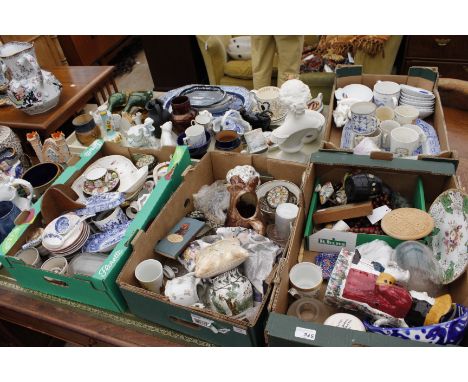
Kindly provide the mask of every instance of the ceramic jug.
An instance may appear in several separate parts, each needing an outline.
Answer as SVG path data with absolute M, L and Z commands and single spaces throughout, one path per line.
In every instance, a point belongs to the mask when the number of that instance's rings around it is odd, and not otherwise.
M 215 310 L 222 314 L 230 316 L 237 316 L 253 306 L 253 290 L 250 281 L 240 273 L 237 267 L 214 278 L 212 286 L 209 290 L 209 296 L 211 304 Z
M 30 210 L 31 206 L 33 193 L 33 189 L 32 185 L 28 182 L 22 179 L 18 179 L 11 177 L 7 177 L 3 178 L 0 178 L 0 201 L 9 201 L 13 203 L 20 211 L 26 211 Z M 22 197 L 19 195 L 15 186 L 26 187 L 28 196 L 26 197 Z
M 8 42 L 0 47 L 0 58 L 5 64 L 7 68 L 6 73 L 10 81 L 9 84 L 8 94 L 10 99 L 15 106 L 30 115 L 46 112 L 57 105 L 60 96 L 62 85 L 52 73 L 42 70 L 39 66 L 36 57 L 33 45 L 26 42 Z

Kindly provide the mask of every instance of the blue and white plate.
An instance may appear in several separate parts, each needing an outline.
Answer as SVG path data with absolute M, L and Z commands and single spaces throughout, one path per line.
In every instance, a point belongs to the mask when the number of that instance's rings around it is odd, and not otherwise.
M 125 234 L 126 231 L 131 222 L 125 223 L 110 230 L 104 232 L 91 235 L 87 241 L 82 248 L 82 252 L 94 253 L 101 252 L 108 252 L 115 248 L 116 245 L 118 244 Z
M 219 86 L 222 90 L 226 92 L 226 97 L 219 103 L 206 108 L 206 110 L 210 111 L 215 117 L 223 115 L 229 109 L 239 110 L 244 107 L 246 111 L 250 111 L 252 107 L 252 100 L 249 92 L 246 88 L 235 86 Z M 162 96 L 159 99 L 163 102 L 164 108 L 171 112 L 171 100 L 185 90 L 191 88 L 202 85 L 191 84 L 167 92 Z
M 111 192 L 92 196 L 86 199 L 86 207 L 81 209 L 76 210 L 75 213 L 80 216 L 89 215 L 93 215 L 97 213 L 113 209 L 122 204 L 125 200 L 125 194 L 120 192 Z
M 69 229 L 71 223 L 70 222 L 69 218 L 66 216 L 60 216 L 55 222 L 55 231 L 59 234 L 65 234 Z

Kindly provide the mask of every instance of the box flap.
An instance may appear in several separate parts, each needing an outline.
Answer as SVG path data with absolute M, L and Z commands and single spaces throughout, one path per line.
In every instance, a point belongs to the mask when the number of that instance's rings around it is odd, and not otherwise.
M 444 158 L 437 160 L 437 158 L 421 158 L 421 160 L 411 160 L 399 158 L 392 158 L 391 160 L 377 159 L 373 159 L 368 156 L 360 155 L 355 155 L 345 152 L 329 152 L 319 151 L 311 155 L 310 160 L 313 163 L 324 164 L 329 165 L 340 164 L 357 167 L 364 166 L 370 167 L 403 171 L 414 171 L 440 175 L 450 176 L 455 174 L 457 166 L 458 159 L 448 160 Z

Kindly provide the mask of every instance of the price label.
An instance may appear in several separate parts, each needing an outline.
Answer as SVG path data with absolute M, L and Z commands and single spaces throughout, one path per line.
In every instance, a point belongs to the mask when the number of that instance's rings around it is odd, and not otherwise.
M 308 340 L 310 341 L 314 341 L 316 336 L 316 330 L 299 327 L 296 327 L 295 333 L 295 337 Z
M 191 314 L 192 321 L 196 324 L 200 326 L 202 326 L 208 328 L 211 326 L 214 321 L 197 315 Z

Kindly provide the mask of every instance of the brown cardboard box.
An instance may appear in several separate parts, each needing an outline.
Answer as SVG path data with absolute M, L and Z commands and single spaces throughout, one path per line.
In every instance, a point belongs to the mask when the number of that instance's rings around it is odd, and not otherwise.
M 420 342 L 401 339 L 379 334 L 362 332 L 327 326 L 316 322 L 306 322 L 294 317 L 286 315 L 289 305 L 293 302 L 288 292 L 289 288 L 289 270 L 300 261 L 307 261 L 314 262 L 317 252 L 303 250 L 303 244 L 294 241 L 291 246 L 286 259 L 278 271 L 270 305 L 270 313 L 266 329 L 267 342 L 271 346 L 421 346 Z M 422 172 L 405 172 L 394 169 L 379 169 L 362 167 L 362 171 L 368 171 L 380 177 L 391 187 L 405 196 L 409 197 L 413 191 L 418 176 L 423 184 L 425 203 L 426 211 L 438 195 L 445 190 L 452 188 L 460 188 L 456 176 L 438 175 L 433 175 Z M 314 163 L 311 169 L 312 177 L 323 179 L 341 179 L 343 175 L 353 169 L 350 165 L 333 163 L 323 164 Z M 463 276 L 448 286 L 448 291 L 451 295 L 454 302 L 468 306 L 468 271 Z M 302 219 L 297 222 L 296 231 L 304 232 L 305 223 Z M 318 297 L 323 298 L 326 288 L 326 282 L 324 282 Z M 366 241 L 373 240 L 372 235 L 367 235 Z M 305 330 L 309 337 L 299 335 Z M 464 344 L 468 343 L 468 338 L 464 338 Z M 298 254 L 302 254 L 300 260 Z
M 341 88 L 350 84 L 362 84 L 367 86 L 372 89 L 375 84 L 378 80 L 385 81 L 392 81 L 401 84 L 406 84 L 432 91 L 436 97 L 434 114 L 424 120 L 433 126 L 438 135 L 441 151 L 437 158 L 447 158 L 447 160 L 458 160 L 457 152 L 451 152 L 448 141 L 447 130 L 442 105 L 437 86 L 438 75 L 437 68 L 426 68 L 414 67 L 410 68 L 408 75 L 388 75 L 362 74 L 362 67 L 358 66 L 342 66 L 337 69 L 337 73 L 331 95 L 326 127 L 322 137 L 321 151 L 345 151 L 349 152 L 353 150 L 341 149 L 340 147 L 342 128 L 337 128 L 333 119 L 333 112 L 337 105 L 334 93 L 336 89 Z M 434 158 L 434 156 L 426 155 L 420 155 L 419 158 Z M 392 153 L 379 153 L 385 156 L 392 156 Z
M 135 267 L 145 259 L 155 258 L 167 263 L 167 258 L 154 254 L 154 245 L 164 237 L 180 219 L 193 210 L 193 194 L 198 192 L 203 185 L 210 185 L 216 180 L 224 179 L 228 171 L 237 165 L 252 165 L 262 175 L 293 182 L 301 188 L 304 196 L 299 202 L 300 209 L 293 230 L 291 243 L 295 249 L 301 243 L 303 230 L 295 230 L 296 225 L 303 225 L 309 204 L 313 186 L 307 165 L 276 160 L 256 155 L 243 155 L 216 151 L 207 153 L 197 165 L 195 169 L 189 170 L 184 177 L 184 181 L 168 202 L 158 217 L 145 232 L 141 231 L 133 241 L 133 252 L 120 274 L 117 281 L 131 312 L 138 316 L 148 320 L 218 345 L 237 346 L 262 345 L 264 343 L 263 330 L 266 319 L 266 311 L 265 307 L 271 291 L 271 281 L 274 277 L 276 269 L 275 267 L 267 280 L 270 284 L 264 296 L 263 302 L 253 323 L 238 320 L 207 310 L 181 306 L 170 302 L 164 295 L 148 291 L 142 288 L 134 276 Z M 291 244 L 286 251 L 291 250 Z

